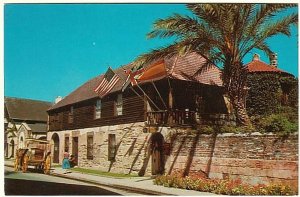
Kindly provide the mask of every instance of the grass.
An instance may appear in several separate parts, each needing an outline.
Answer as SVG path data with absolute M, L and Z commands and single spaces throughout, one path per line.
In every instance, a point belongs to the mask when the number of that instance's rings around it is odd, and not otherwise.
M 91 169 L 79 168 L 71 168 L 72 171 L 80 172 L 83 173 L 92 174 L 100 176 L 112 177 L 117 178 L 123 178 L 138 177 L 138 175 L 124 174 L 117 173 L 105 172 L 98 170 Z
M 62 167 L 62 165 L 60 164 L 55 164 L 50 166 L 52 167 L 50 168 L 55 168 Z

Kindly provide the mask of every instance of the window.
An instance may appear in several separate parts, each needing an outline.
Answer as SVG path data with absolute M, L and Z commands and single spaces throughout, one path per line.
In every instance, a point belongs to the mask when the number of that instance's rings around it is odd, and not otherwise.
M 69 136 L 65 136 L 65 152 L 69 152 Z
M 101 100 L 100 99 L 96 101 L 95 112 L 95 119 L 97 119 L 101 118 Z
M 115 134 L 109 134 L 108 137 L 108 159 L 109 161 L 113 161 L 115 160 L 116 150 L 116 138 Z
M 122 99 L 123 101 L 122 96 L 122 94 L 118 94 L 117 96 L 117 100 L 115 104 L 115 114 L 118 116 L 124 114 L 122 113 L 123 111 L 123 103 Z
M 87 159 L 92 160 L 93 158 L 93 134 L 88 134 L 87 137 Z
M 68 121 L 69 123 L 73 123 L 73 116 L 74 110 L 73 106 L 71 106 L 69 114 Z

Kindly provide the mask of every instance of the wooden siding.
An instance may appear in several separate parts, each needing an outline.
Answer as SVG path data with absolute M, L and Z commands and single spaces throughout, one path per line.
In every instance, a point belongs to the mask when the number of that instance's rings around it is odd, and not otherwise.
M 101 118 L 95 120 L 95 106 L 97 98 L 82 102 L 78 104 L 74 104 L 74 112 L 73 123 L 68 123 L 68 118 L 70 107 L 71 106 L 67 106 L 57 110 L 49 112 L 49 119 L 50 131 L 59 130 L 86 128 L 100 126 L 110 125 L 114 125 L 126 123 L 143 121 L 145 120 L 144 115 L 144 101 L 140 97 L 133 95 L 123 95 L 123 115 L 115 116 L 115 103 L 116 95 L 112 95 L 102 101 Z
M 119 116 L 115 116 L 115 103 L 117 99 L 117 95 L 122 92 L 117 92 L 110 95 L 101 100 L 102 104 L 101 113 L 101 118 L 95 120 L 95 106 L 98 98 L 95 98 L 73 104 L 74 110 L 73 119 L 73 123 L 68 123 L 68 117 L 71 106 L 67 106 L 57 109 L 49 111 L 49 131 L 60 130 L 66 130 L 110 125 L 114 125 L 137 122 L 145 121 L 147 120 L 146 113 L 146 100 L 141 91 L 136 86 L 135 89 L 141 97 L 137 96 L 129 87 L 126 91 L 122 93 L 123 101 L 123 114 Z M 154 83 L 164 101 L 165 105 L 163 103 L 160 97 L 152 83 L 144 84 L 143 83 L 142 88 L 161 110 L 168 110 L 169 104 L 168 94 L 170 86 L 173 90 L 173 110 L 183 110 L 188 109 L 191 111 L 196 111 L 196 104 L 195 102 L 196 96 L 202 96 L 204 101 L 204 109 L 203 113 L 227 113 L 222 93 L 222 88 L 215 86 L 205 85 L 193 82 L 177 80 L 169 80 L 163 79 Z M 149 102 L 151 107 L 154 111 L 158 110 Z

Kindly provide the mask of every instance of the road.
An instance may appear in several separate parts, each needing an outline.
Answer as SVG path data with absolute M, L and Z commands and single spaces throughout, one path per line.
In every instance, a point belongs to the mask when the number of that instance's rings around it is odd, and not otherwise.
M 127 191 L 112 188 L 90 184 L 82 182 L 43 174 L 38 172 L 32 171 L 26 173 L 18 172 L 14 172 L 13 168 L 5 166 L 5 194 L 8 195 L 124 195 L 128 196 L 133 195 L 141 195 Z

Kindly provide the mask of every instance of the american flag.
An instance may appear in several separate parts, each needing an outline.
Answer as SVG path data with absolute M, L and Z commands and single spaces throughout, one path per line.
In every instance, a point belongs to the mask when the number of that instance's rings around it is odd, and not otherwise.
M 116 84 L 120 79 L 118 75 L 109 67 L 103 78 L 101 82 L 96 88 L 94 91 L 102 98 L 103 97 L 108 93 L 110 92 L 110 91 Z

